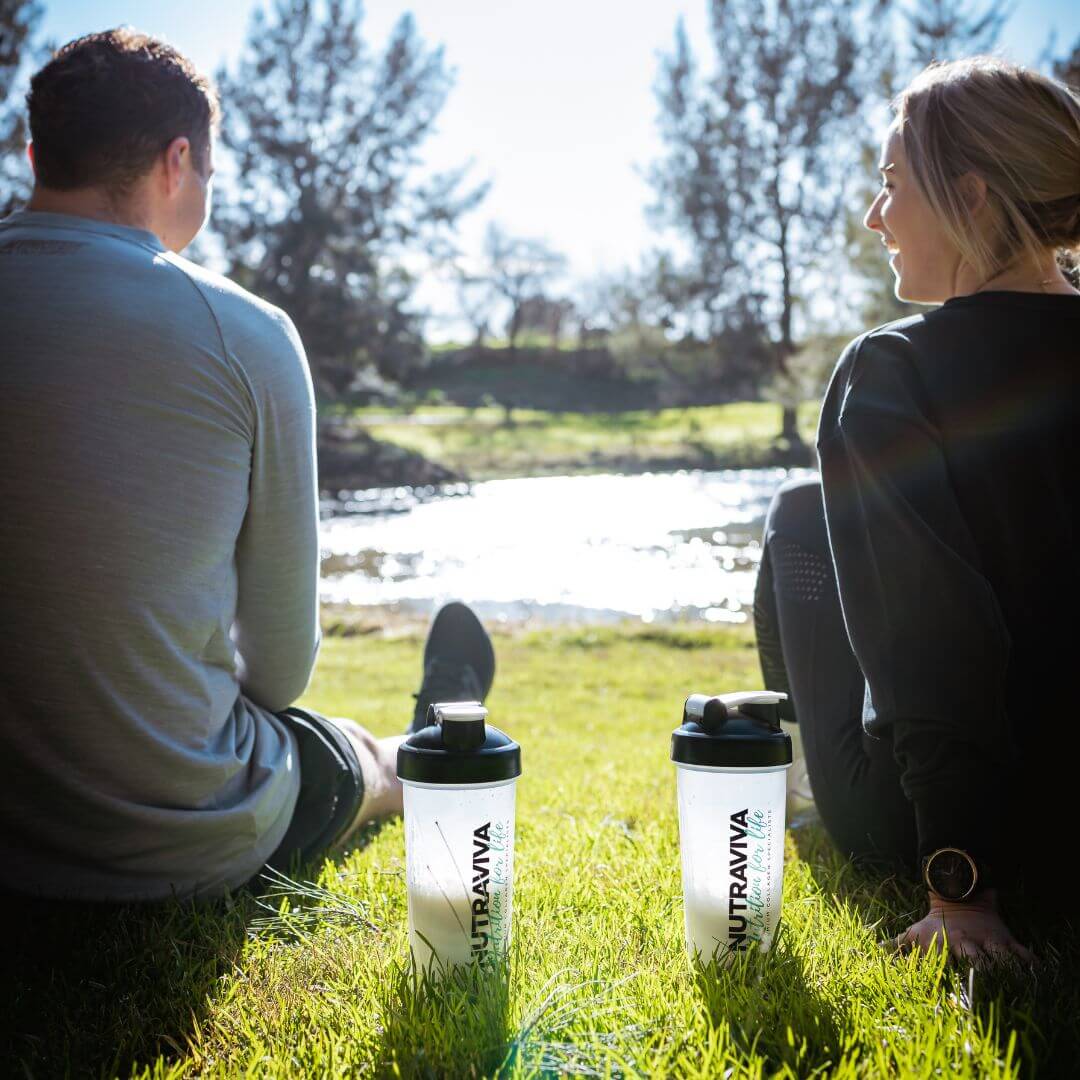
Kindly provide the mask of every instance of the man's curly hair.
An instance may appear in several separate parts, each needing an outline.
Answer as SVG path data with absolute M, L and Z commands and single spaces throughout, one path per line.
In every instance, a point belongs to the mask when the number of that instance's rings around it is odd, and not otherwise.
M 219 118 L 218 98 L 212 84 L 184 57 L 166 43 L 124 27 L 84 36 L 63 46 L 32 79 L 27 99 L 37 182 L 44 187 L 63 191 L 96 185 L 119 195 L 130 189 L 174 138 L 187 136 L 197 163 L 206 167 L 211 133 Z

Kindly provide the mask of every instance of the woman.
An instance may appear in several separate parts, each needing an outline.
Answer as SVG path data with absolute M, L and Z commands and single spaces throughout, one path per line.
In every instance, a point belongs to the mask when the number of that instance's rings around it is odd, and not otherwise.
M 928 891 L 928 913 L 897 939 L 900 946 L 930 949 L 944 930 L 951 953 L 974 958 L 1001 950 L 1030 956 L 1008 929 L 999 906 L 999 888 L 1020 883 L 1029 897 L 1049 899 L 1068 860 L 1080 733 L 1071 693 L 1073 617 L 1077 595 L 1076 451 L 1080 299 L 1056 258 L 1080 245 L 1080 98 L 1048 78 L 996 59 L 976 58 L 926 69 L 900 96 L 880 156 L 882 187 L 863 221 L 889 249 L 898 298 L 939 307 L 868 332 L 847 346 L 824 401 L 818 436 L 821 480 L 790 482 L 779 491 L 769 511 L 755 611 L 766 686 L 790 690 L 816 804 L 832 838 L 851 856 L 917 870 Z

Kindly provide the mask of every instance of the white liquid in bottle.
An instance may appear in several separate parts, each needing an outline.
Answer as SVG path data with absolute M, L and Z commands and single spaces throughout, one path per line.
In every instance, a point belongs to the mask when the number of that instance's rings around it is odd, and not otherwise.
M 492 950 L 501 951 L 506 946 L 505 935 L 499 932 L 499 927 L 509 927 L 508 919 L 498 923 L 499 913 L 509 913 L 510 891 L 504 888 L 490 890 L 488 901 L 488 912 L 473 911 L 473 900 L 425 888 L 413 888 L 409 894 L 409 942 L 418 967 L 430 967 L 434 958 L 441 966 L 468 965 L 480 953 Z

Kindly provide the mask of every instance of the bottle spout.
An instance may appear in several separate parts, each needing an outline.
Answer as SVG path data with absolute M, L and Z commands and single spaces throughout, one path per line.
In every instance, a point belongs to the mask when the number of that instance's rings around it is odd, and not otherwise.
M 723 729 L 731 714 L 737 713 L 772 724 L 779 724 L 779 703 L 788 699 L 785 693 L 764 690 L 733 692 L 714 696 L 695 694 L 688 697 L 684 706 L 683 723 L 694 721 L 708 734 L 717 734 Z
M 695 722 L 708 733 L 713 734 L 719 731 L 728 719 L 729 711 L 727 705 L 721 696 L 712 696 L 701 694 L 696 694 L 688 697 L 684 706 L 683 723 Z
M 475 750 L 484 744 L 486 736 L 485 722 L 489 711 L 479 702 L 463 702 L 434 703 L 429 706 L 428 717 L 429 723 L 435 723 L 442 728 L 442 743 L 447 749 L 461 751 Z

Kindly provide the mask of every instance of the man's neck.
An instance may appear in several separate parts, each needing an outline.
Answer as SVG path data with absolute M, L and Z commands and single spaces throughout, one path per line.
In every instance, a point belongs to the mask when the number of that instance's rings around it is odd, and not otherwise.
M 27 210 L 70 215 L 136 228 L 154 231 L 142 201 L 136 198 L 121 200 L 98 188 L 82 188 L 69 191 L 63 191 L 35 186 L 27 206 Z

